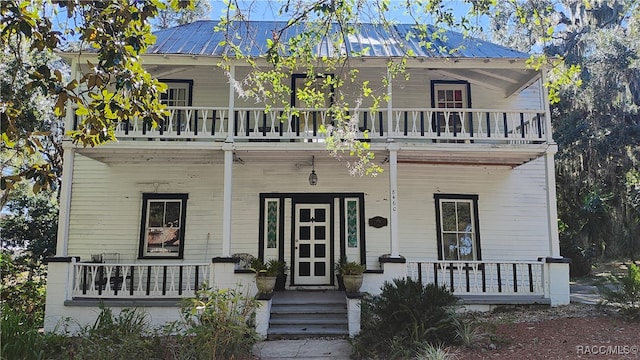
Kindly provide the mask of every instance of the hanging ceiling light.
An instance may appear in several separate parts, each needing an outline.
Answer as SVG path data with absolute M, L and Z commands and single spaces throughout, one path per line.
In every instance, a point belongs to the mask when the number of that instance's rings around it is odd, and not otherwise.
M 318 177 L 315 171 L 315 158 L 316 157 L 312 156 L 312 171 L 309 176 L 309 184 L 313 186 L 317 185 L 318 181 Z

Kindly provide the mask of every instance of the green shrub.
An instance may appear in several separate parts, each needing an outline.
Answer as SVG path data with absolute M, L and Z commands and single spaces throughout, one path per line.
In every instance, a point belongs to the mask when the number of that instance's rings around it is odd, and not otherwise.
M 618 277 L 612 275 L 608 279 L 610 284 L 603 284 L 599 285 L 599 289 L 604 299 L 601 305 L 612 305 L 620 308 L 622 314 L 630 320 L 640 321 L 640 268 L 634 264 L 629 264 L 627 275 Z
M 51 334 L 46 341 L 48 359 L 109 359 L 155 359 L 162 358 L 162 351 L 159 338 L 150 325 L 146 313 L 139 309 L 123 309 L 118 315 L 114 315 L 110 308 L 102 306 L 94 324 L 86 326 L 75 337 L 57 337 Z
M 444 287 L 439 287 L 433 284 L 423 285 L 416 280 L 408 279 L 394 279 L 393 282 L 384 282 L 380 296 L 365 296 L 361 304 L 362 310 L 361 332 L 354 340 L 354 355 L 358 358 L 386 358 L 395 359 L 406 358 L 408 353 L 413 357 L 418 349 L 426 343 L 431 344 L 441 344 L 452 343 L 456 337 L 456 322 L 457 317 L 454 311 L 457 300 L 453 294 Z
M 441 345 L 437 345 L 437 346 L 427 343 L 420 346 L 417 352 L 416 356 L 416 360 L 450 360 L 458 358 L 455 353 L 449 352 L 451 351 Z
M 26 256 L 18 257 L 4 251 L 0 251 L 0 273 L 2 280 L 0 284 L 0 298 L 3 305 L 8 307 L 12 312 L 16 312 L 22 314 L 21 321 L 28 327 L 38 328 L 43 326 L 44 312 L 46 293 L 46 270 L 45 266 L 39 263 L 34 263 L 33 260 Z
M 182 322 L 171 330 L 177 330 L 178 334 L 172 339 L 167 339 L 167 351 L 182 359 L 233 359 L 250 357 L 253 345 L 258 341 L 258 335 L 255 330 L 255 311 L 258 305 L 258 301 L 237 289 L 206 289 L 199 291 L 196 298 L 185 299 L 182 304 Z
M 0 359 L 42 359 L 44 354 L 43 346 L 44 346 L 43 336 L 39 333 L 38 328 L 32 325 L 29 318 L 25 313 L 15 310 L 4 304 L 2 307 L 2 315 L 0 327 L 0 343 L 1 347 L 0 354 Z

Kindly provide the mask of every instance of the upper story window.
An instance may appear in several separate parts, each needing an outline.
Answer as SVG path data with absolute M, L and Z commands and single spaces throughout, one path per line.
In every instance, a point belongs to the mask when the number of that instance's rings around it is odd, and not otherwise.
M 443 134 L 450 134 L 455 136 L 461 132 L 463 127 L 463 122 L 469 116 L 466 112 L 455 109 L 465 109 L 470 108 L 470 83 L 462 81 L 432 81 L 431 85 L 432 103 L 432 108 L 437 108 L 448 109 L 441 112 L 437 112 L 434 117 L 432 127 L 439 135 Z
M 168 110 L 170 113 L 168 118 L 164 124 L 162 130 L 165 131 L 171 130 L 179 132 L 192 127 L 191 120 L 188 115 L 194 116 L 193 112 L 188 111 L 184 108 L 170 108 L 173 107 L 184 107 L 192 105 L 192 98 L 193 80 L 159 80 L 166 84 L 168 88 L 166 93 L 161 94 L 160 102 L 170 107 Z
M 481 259 L 478 214 L 478 195 L 455 195 L 437 194 L 434 196 L 436 205 L 436 218 L 439 260 L 465 260 L 472 261 Z
M 190 106 L 192 102 L 192 95 L 193 81 L 189 80 L 159 80 L 166 84 L 168 88 L 166 93 L 161 94 L 161 102 L 169 106 Z
M 142 215 L 139 254 L 139 258 L 183 258 L 186 211 L 187 194 L 169 194 L 145 193 L 143 197 Z

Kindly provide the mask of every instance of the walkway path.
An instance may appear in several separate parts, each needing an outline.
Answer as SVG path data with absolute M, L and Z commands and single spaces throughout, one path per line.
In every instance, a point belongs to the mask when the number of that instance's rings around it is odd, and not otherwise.
M 257 343 L 254 347 L 253 353 L 261 360 L 292 359 L 319 360 L 333 359 L 336 360 L 348 360 L 352 351 L 352 346 L 347 340 L 341 339 L 306 339 L 302 340 L 286 340 L 264 341 Z
M 593 285 L 583 284 L 579 284 L 572 282 L 570 284 L 570 301 L 574 303 L 581 303 L 585 304 L 596 305 L 602 298 L 598 291 L 597 287 Z

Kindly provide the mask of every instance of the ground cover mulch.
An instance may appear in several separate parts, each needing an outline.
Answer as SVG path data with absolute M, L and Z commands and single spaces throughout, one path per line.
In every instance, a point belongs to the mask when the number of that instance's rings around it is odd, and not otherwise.
M 500 312 L 484 314 L 469 315 L 471 319 L 479 325 L 483 333 L 483 340 L 479 341 L 475 347 L 451 349 L 458 359 L 640 359 L 640 322 L 628 322 L 611 310 L 603 311 L 592 305 L 578 304 L 569 305 L 555 308 L 528 307 L 524 308 L 507 308 Z

